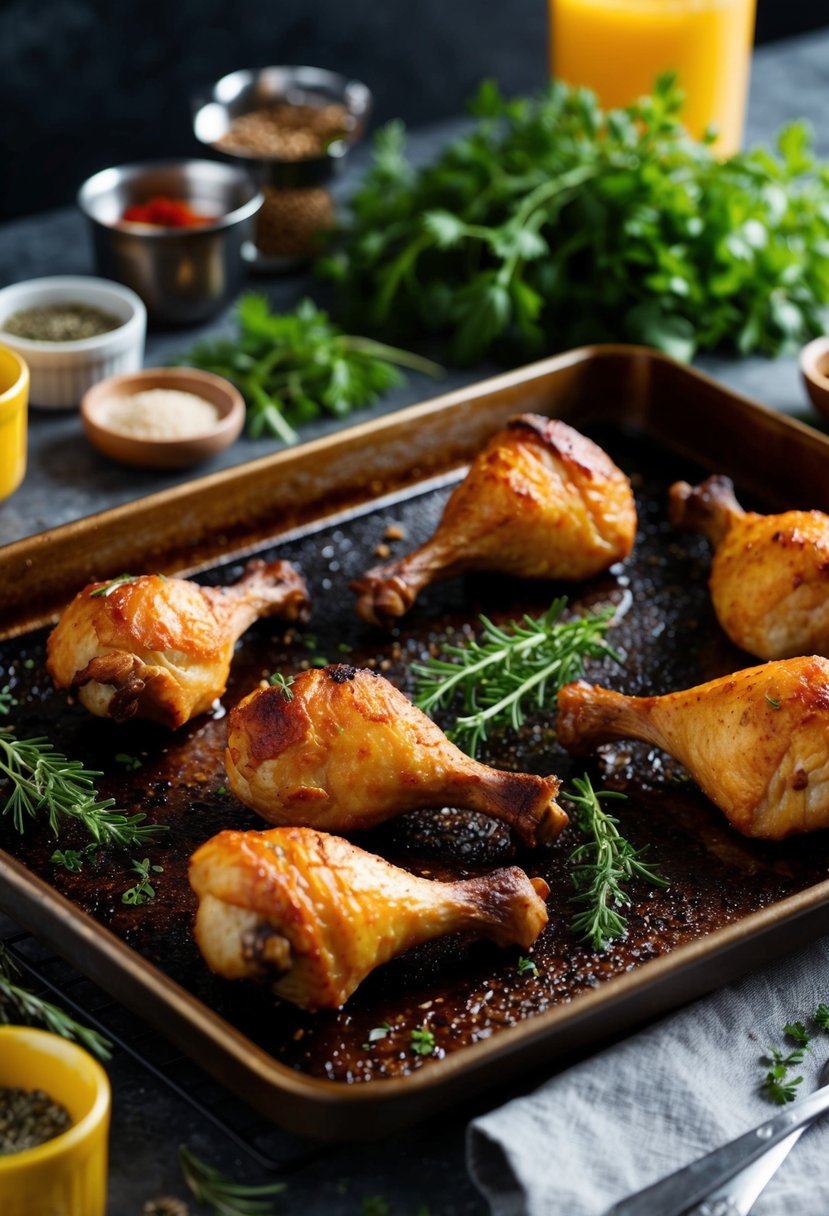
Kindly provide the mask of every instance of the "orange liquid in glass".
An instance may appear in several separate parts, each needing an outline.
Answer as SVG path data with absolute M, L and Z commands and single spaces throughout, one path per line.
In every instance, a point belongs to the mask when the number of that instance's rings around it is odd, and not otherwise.
M 720 132 L 715 148 L 722 155 L 731 155 L 741 147 L 755 16 L 755 0 L 550 0 L 550 63 L 553 76 L 570 84 L 588 87 L 596 92 L 604 108 L 624 106 L 652 90 L 655 78 L 663 71 L 676 70 L 686 98 L 681 118 L 692 135 L 699 138 L 710 124 Z

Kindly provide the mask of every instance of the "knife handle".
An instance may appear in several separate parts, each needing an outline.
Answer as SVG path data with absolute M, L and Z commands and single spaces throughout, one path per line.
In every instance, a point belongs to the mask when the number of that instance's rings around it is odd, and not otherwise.
M 829 1109 L 829 1086 L 824 1086 L 796 1103 L 793 1108 L 766 1121 L 734 1140 L 638 1193 L 613 1206 L 606 1216 L 680 1216 L 705 1199 L 711 1192 L 758 1159 L 770 1149 Z

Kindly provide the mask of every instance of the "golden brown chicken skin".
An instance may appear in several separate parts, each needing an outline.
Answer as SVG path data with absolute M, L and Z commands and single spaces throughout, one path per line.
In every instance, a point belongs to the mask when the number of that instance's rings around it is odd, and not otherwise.
M 224 978 L 265 980 L 277 995 L 308 1010 L 337 1007 L 346 1001 L 366 976 L 378 966 L 415 945 L 458 931 L 488 938 L 502 946 L 516 944 L 528 949 L 547 923 L 548 885 L 541 879 L 530 880 L 517 866 L 500 870 L 481 878 L 449 883 L 416 877 L 337 837 L 309 829 L 284 827 L 262 832 L 223 831 L 199 848 L 190 861 L 190 883 L 199 900 L 195 937 L 209 967 Z
M 684 482 L 675 483 L 669 494 L 670 517 L 677 528 L 705 533 L 714 547 L 709 584 L 714 609 L 724 631 L 737 646 L 760 658 L 774 659 L 813 653 L 829 655 L 829 516 L 817 511 L 790 511 L 773 516 L 744 511 L 736 500 L 730 479 L 716 475 L 694 488 Z
M 771 662 L 686 690 L 659 697 L 629 697 L 601 687 L 579 682 L 564 687 L 558 695 L 558 740 L 571 752 L 582 753 L 611 740 L 630 737 L 656 745 L 679 760 L 712 802 L 722 810 L 734 828 L 748 836 L 772 839 L 829 827 L 829 661 L 817 656 Z
M 308 617 L 308 593 L 301 575 L 287 562 L 264 563 L 250 562 L 241 581 L 227 588 L 204 587 L 185 579 L 146 574 L 117 584 L 92 583 L 79 593 L 67 608 L 49 638 L 47 667 L 57 688 L 77 689 L 80 701 L 91 713 L 121 722 L 133 717 L 151 719 L 174 729 L 205 710 L 224 692 L 236 640 L 261 616 L 278 615 L 291 622 Z
M 497 771 L 470 758 L 449 741 L 438 727 L 382 676 L 343 664 L 305 671 L 285 690 L 274 686 L 255 691 L 230 712 L 226 764 L 229 785 L 237 797 L 272 823 L 303 825 L 343 833 L 366 829 L 411 809 L 449 805 L 481 812 L 507 822 L 520 840 L 528 846 L 555 838 L 568 821 L 555 799 L 560 784 L 557 778 Z
M 425 585 L 471 571 L 493 571 L 520 578 L 583 581 L 629 555 L 635 537 L 637 518 L 629 480 L 600 447 L 563 422 L 527 413 L 511 421 L 474 460 L 468 473 L 449 498 L 436 532 L 426 543 L 404 557 L 372 569 L 352 583 L 358 615 L 368 623 L 386 625 L 406 614 Z

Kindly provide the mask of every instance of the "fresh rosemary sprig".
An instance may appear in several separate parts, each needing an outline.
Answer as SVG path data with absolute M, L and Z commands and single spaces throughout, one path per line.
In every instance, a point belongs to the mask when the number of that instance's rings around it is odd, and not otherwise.
M 135 576 L 128 573 L 124 573 L 117 576 L 94 591 L 90 593 L 90 598 L 104 597 L 105 598 L 112 594 L 117 588 L 126 584 L 136 581 L 140 576 Z
M 623 935 L 628 922 L 620 909 L 631 904 L 623 885 L 636 878 L 665 889 L 670 883 L 640 861 L 644 850 L 636 850 L 619 832 L 618 821 L 603 808 L 602 800 L 626 798 L 624 794 L 608 791 L 595 792 L 589 777 L 573 778 L 574 789 L 565 793 L 574 806 L 576 826 L 590 838 L 574 849 L 569 859 L 573 868 L 572 879 L 577 892 L 572 902 L 585 905 L 572 921 L 572 929 L 589 940 L 597 951 L 604 950 L 609 943 Z
M 612 606 L 594 614 L 565 621 L 560 620 L 567 604 L 565 596 L 556 599 L 539 620 L 528 615 L 499 627 L 483 615 L 479 618 L 483 628 L 481 638 L 443 647 L 448 658 L 433 657 L 411 666 L 415 679 L 415 703 L 427 714 L 461 697 L 464 713 L 457 719 L 450 737 L 473 756 L 491 728 L 509 725 L 518 730 L 528 709 L 542 709 L 549 695 L 554 696 L 561 687 L 583 675 L 585 658 L 609 658 L 620 664 L 621 658 L 604 639 L 615 615 Z
M 19 969 L 6 948 L 0 942 L 0 1023 L 9 1025 L 12 1013 L 16 1019 L 38 1023 L 62 1037 L 79 1043 L 102 1060 L 108 1060 L 111 1056 L 111 1042 L 94 1030 L 76 1021 L 64 1010 L 31 992 L 16 982 L 19 975 Z
M 267 1199 L 285 1191 L 285 1184 L 281 1182 L 252 1185 L 236 1182 L 197 1157 L 184 1143 L 179 1148 L 179 1161 L 184 1180 L 197 1202 L 210 1207 L 215 1216 L 271 1216 L 275 1209 Z
M 17 832 L 24 833 L 28 818 L 37 818 L 40 813 L 46 813 L 51 831 L 57 836 L 65 819 L 77 820 L 97 844 L 132 845 L 147 843 L 166 828 L 162 825 L 148 824 L 144 813 L 129 814 L 114 810 L 115 799 L 99 799 L 93 780 L 102 775 L 98 770 L 86 770 L 79 761 L 69 760 L 42 737 L 19 739 L 9 730 L 0 730 L 0 784 L 10 783 L 11 791 L 2 807 L 2 815 L 10 814 Z

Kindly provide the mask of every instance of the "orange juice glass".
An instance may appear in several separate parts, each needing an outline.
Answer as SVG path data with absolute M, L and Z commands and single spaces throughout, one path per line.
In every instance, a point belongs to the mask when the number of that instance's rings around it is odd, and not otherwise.
M 605 109 L 623 106 L 652 91 L 655 78 L 664 71 L 675 70 L 686 98 L 681 118 L 692 135 L 699 138 L 710 124 L 720 132 L 714 149 L 725 157 L 741 147 L 755 15 L 755 0 L 550 0 L 550 60 L 552 76 L 569 84 L 588 87 L 594 91 Z

